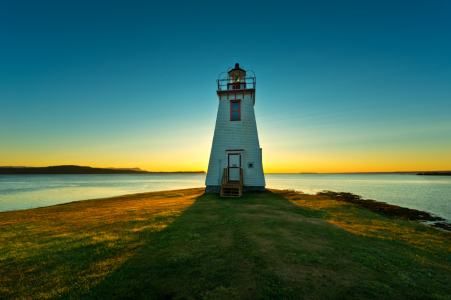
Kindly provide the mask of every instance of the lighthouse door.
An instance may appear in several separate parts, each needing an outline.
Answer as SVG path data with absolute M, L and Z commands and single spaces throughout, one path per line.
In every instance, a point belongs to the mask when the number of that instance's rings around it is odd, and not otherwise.
M 228 157 L 228 177 L 229 181 L 239 181 L 240 179 L 241 158 L 241 154 L 229 154 Z

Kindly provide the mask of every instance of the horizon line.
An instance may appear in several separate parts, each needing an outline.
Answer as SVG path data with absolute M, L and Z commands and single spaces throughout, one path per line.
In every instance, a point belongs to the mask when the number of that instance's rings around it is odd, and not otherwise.
M 264 174 L 364 174 L 385 173 L 410 173 L 433 172 L 451 172 L 451 170 L 434 170 L 430 171 L 420 170 L 416 170 L 412 171 L 355 171 L 333 172 L 264 172 Z M 150 171 L 142 169 L 138 167 L 128 168 L 106 167 L 99 167 L 81 166 L 81 167 L 97 168 L 102 169 L 136 169 L 147 172 L 152 173 L 164 173 L 197 172 L 202 172 L 207 173 L 207 171 L 201 170 L 191 171 L 193 170 L 183 171 L 180 170 L 176 171 Z M 37 167 L 23 166 L 0 166 L 0 168 L 42 168 L 60 166 L 79 166 L 81 165 L 56 165 L 54 166 Z

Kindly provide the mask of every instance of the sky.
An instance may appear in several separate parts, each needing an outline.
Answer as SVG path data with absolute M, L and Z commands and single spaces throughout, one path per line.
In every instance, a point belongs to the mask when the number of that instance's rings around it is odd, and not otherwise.
M 326 172 L 377 172 L 451 170 L 451 1 L 233 1 L 40 1 L 2 0 L 0 4 L 0 166 L 24 166 L 79 165 L 95 167 L 137 167 L 150 171 L 182 171 L 207 170 L 218 106 L 215 81 L 219 74 L 238 63 L 256 73 L 257 85 L 255 109 L 264 170 L 269 173 Z

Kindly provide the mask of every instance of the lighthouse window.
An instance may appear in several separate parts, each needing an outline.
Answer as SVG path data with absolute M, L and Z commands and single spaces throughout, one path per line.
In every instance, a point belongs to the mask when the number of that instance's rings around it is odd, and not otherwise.
M 234 101 L 230 101 L 231 105 L 231 121 L 240 121 L 241 119 L 241 111 L 240 107 L 241 101 L 239 100 L 232 100 Z

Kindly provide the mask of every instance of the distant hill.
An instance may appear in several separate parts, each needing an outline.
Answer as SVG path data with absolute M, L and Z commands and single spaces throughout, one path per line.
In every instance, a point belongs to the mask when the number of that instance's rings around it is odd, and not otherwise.
M 182 172 L 150 172 L 142 170 L 138 168 L 133 168 L 129 169 L 123 168 L 94 168 L 86 166 L 68 165 L 63 165 L 61 166 L 37 167 L 0 167 L 0 174 L 12 174 L 10 175 L 17 174 L 140 174 L 163 173 L 205 173 L 204 171 Z

